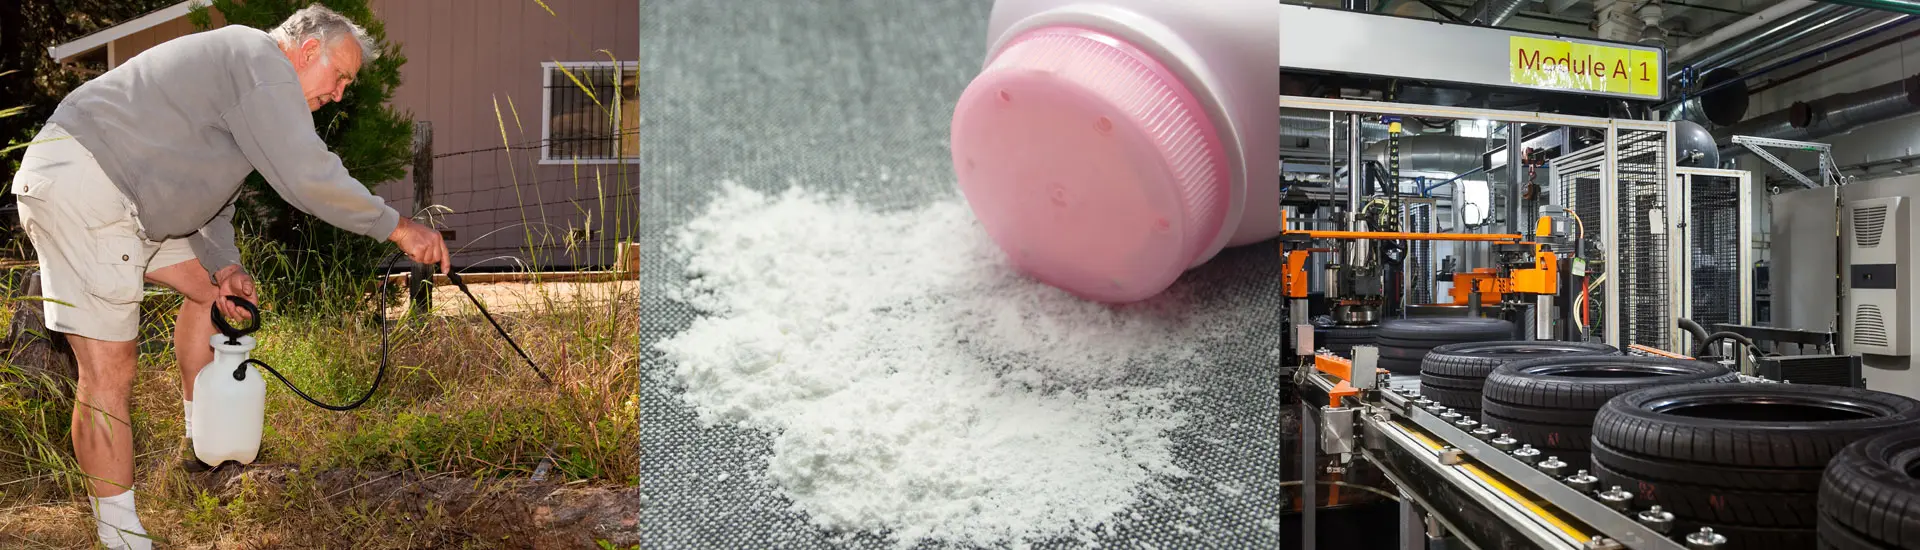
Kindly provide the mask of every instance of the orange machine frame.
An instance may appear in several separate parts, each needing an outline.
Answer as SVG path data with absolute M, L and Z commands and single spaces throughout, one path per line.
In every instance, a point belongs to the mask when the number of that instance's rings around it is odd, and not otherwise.
M 1316 354 L 1314 358 L 1316 370 L 1329 374 L 1339 381 L 1329 393 L 1329 407 L 1342 407 L 1342 399 L 1359 394 L 1359 390 L 1350 384 L 1353 365 L 1351 360 L 1331 355 Z M 1382 369 L 1376 368 L 1376 372 L 1386 372 Z
M 1486 280 L 1490 283 L 1481 287 L 1483 304 L 1497 303 L 1504 293 L 1550 295 L 1558 292 L 1558 257 L 1539 243 L 1525 241 L 1525 236 L 1516 234 L 1480 234 L 1358 231 L 1284 230 L 1285 235 L 1303 235 L 1310 239 L 1403 240 L 1478 242 L 1530 245 L 1534 251 L 1534 262 L 1531 268 L 1510 270 L 1509 277 L 1500 277 L 1490 268 L 1477 269 L 1473 272 L 1456 274 L 1451 293 L 1455 305 L 1465 305 L 1474 280 Z M 1283 290 L 1288 298 L 1306 298 L 1308 286 L 1304 266 L 1309 252 L 1330 250 L 1324 249 L 1284 250 Z M 1551 220 L 1543 215 L 1538 221 L 1536 233 L 1543 234 L 1551 232 Z M 1287 221 L 1284 209 L 1281 214 L 1282 228 Z

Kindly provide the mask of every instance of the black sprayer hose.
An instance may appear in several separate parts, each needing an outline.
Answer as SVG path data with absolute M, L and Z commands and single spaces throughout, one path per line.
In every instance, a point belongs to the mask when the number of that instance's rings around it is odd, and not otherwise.
M 378 390 L 382 382 L 390 360 L 390 329 L 387 325 L 385 293 L 389 278 L 382 276 L 376 293 L 380 296 L 377 306 L 377 319 L 381 327 L 381 348 L 380 361 L 374 382 L 363 395 L 346 405 L 331 405 L 315 399 L 300 389 L 265 362 L 250 358 L 237 367 L 233 375 L 236 380 L 243 379 L 245 366 L 254 365 L 277 378 L 290 390 L 304 400 L 320 408 L 335 411 L 346 411 L 355 409 L 365 404 Z M 461 279 L 458 273 L 449 271 L 448 277 L 475 305 L 498 332 L 543 381 L 551 385 L 552 381 L 534 363 L 531 359 L 493 318 Z M 259 328 L 260 314 L 255 305 L 239 297 L 229 295 L 228 299 L 251 313 L 255 323 L 244 329 L 236 329 L 228 324 L 215 305 L 212 314 L 214 323 L 221 333 L 229 338 L 230 342 L 237 343 L 237 339 Z M 383 261 L 382 265 L 389 269 L 402 254 L 396 251 Z

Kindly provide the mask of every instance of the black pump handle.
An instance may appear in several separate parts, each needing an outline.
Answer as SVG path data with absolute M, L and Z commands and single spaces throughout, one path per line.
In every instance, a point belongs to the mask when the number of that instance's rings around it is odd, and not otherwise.
M 216 303 L 212 308 L 212 321 L 220 333 L 224 335 L 231 341 L 255 332 L 260 326 L 260 314 L 256 305 L 238 296 L 226 296 L 227 299 L 248 312 L 253 320 L 252 324 L 242 329 L 237 329 L 228 323 L 221 313 L 220 309 Z

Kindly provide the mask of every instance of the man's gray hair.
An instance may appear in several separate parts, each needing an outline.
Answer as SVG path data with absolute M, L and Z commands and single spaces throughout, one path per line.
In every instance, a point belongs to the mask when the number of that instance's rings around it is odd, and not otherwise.
M 366 30 L 341 14 L 320 5 L 315 4 L 297 11 L 269 34 L 285 48 L 296 48 L 308 39 L 318 39 L 322 46 L 323 60 L 337 40 L 350 39 L 360 45 L 363 63 L 377 59 L 380 53 L 376 43 Z

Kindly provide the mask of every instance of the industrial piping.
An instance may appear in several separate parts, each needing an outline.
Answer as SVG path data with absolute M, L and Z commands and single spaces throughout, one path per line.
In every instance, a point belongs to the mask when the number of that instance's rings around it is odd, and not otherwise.
M 1842 8 L 1832 12 L 1828 16 L 1803 25 L 1793 25 L 1779 29 L 1792 28 L 1776 37 L 1769 37 L 1763 42 L 1752 45 L 1744 51 L 1729 55 L 1723 55 L 1734 50 L 1725 50 L 1703 59 L 1694 65 L 1703 73 L 1718 68 L 1736 68 L 1839 25 L 1848 24 L 1866 17 L 1872 10 L 1853 8 Z M 1891 17 L 1903 17 L 1897 15 Z
M 1674 49 L 1669 63 L 1683 64 L 1706 53 L 1717 50 L 1722 43 L 1738 38 L 1763 27 L 1779 25 L 1801 10 L 1815 6 L 1819 3 L 1812 0 L 1784 0 L 1753 15 L 1725 26 L 1705 36 Z
M 1716 138 L 1723 140 L 1735 135 L 1802 141 L 1812 140 L 1852 130 L 1871 123 L 1909 114 L 1920 112 L 1920 74 L 1901 80 L 1859 91 L 1832 95 L 1806 102 L 1797 102 L 1785 109 L 1759 116 L 1715 132 Z M 1725 159 L 1742 152 L 1743 148 L 1737 145 L 1721 146 L 1721 158 Z
M 1822 0 L 1828 3 L 1914 15 L 1920 15 L 1920 1 L 1906 0 Z
M 1786 41 L 1783 37 L 1791 33 L 1795 34 L 1810 27 L 1828 24 L 1842 17 L 1856 14 L 1859 10 L 1833 5 L 1819 5 L 1753 33 L 1725 43 L 1707 52 L 1702 52 L 1698 59 L 1686 63 L 1696 67 L 1707 68 L 1719 66 L 1721 62 L 1752 50 L 1757 46 L 1770 49 L 1779 47 Z
M 1482 24 L 1489 26 L 1499 26 L 1516 13 L 1526 0 L 1478 0 L 1473 4 L 1461 16 L 1470 22 Z
M 1895 27 L 1897 22 L 1883 23 L 1856 30 L 1824 41 L 1817 45 L 1800 50 L 1785 59 L 1745 73 L 1737 77 L 1706 88 L 1685 93 L 1676 98 L 1656 106 L 1655 109 L 1665 109 L 1728 87 L 1741 84 L 1747 80 L 1800 62 L 1817 55 L 1823 54 Z
M 1280 117 L 1280 133 L 1281 137 L 1300 138 L 1327 139 L 1330 135 L 1328 120 L 1325 113 L 1315 113 L 1302 110 L 1282 110 Z M 1385 139 L 1388 134 L 1388 124 L 1375 122 L 1362 122 L 1362 137 L 1369 141 Z M 1403 136 L 1418 133 L 1416 130 L 1420 125 L 1416 123 L 1408 123 L 1402 132 Z M 1337 120 L 1333 122 L 1344 132 L 1345 123 Z

